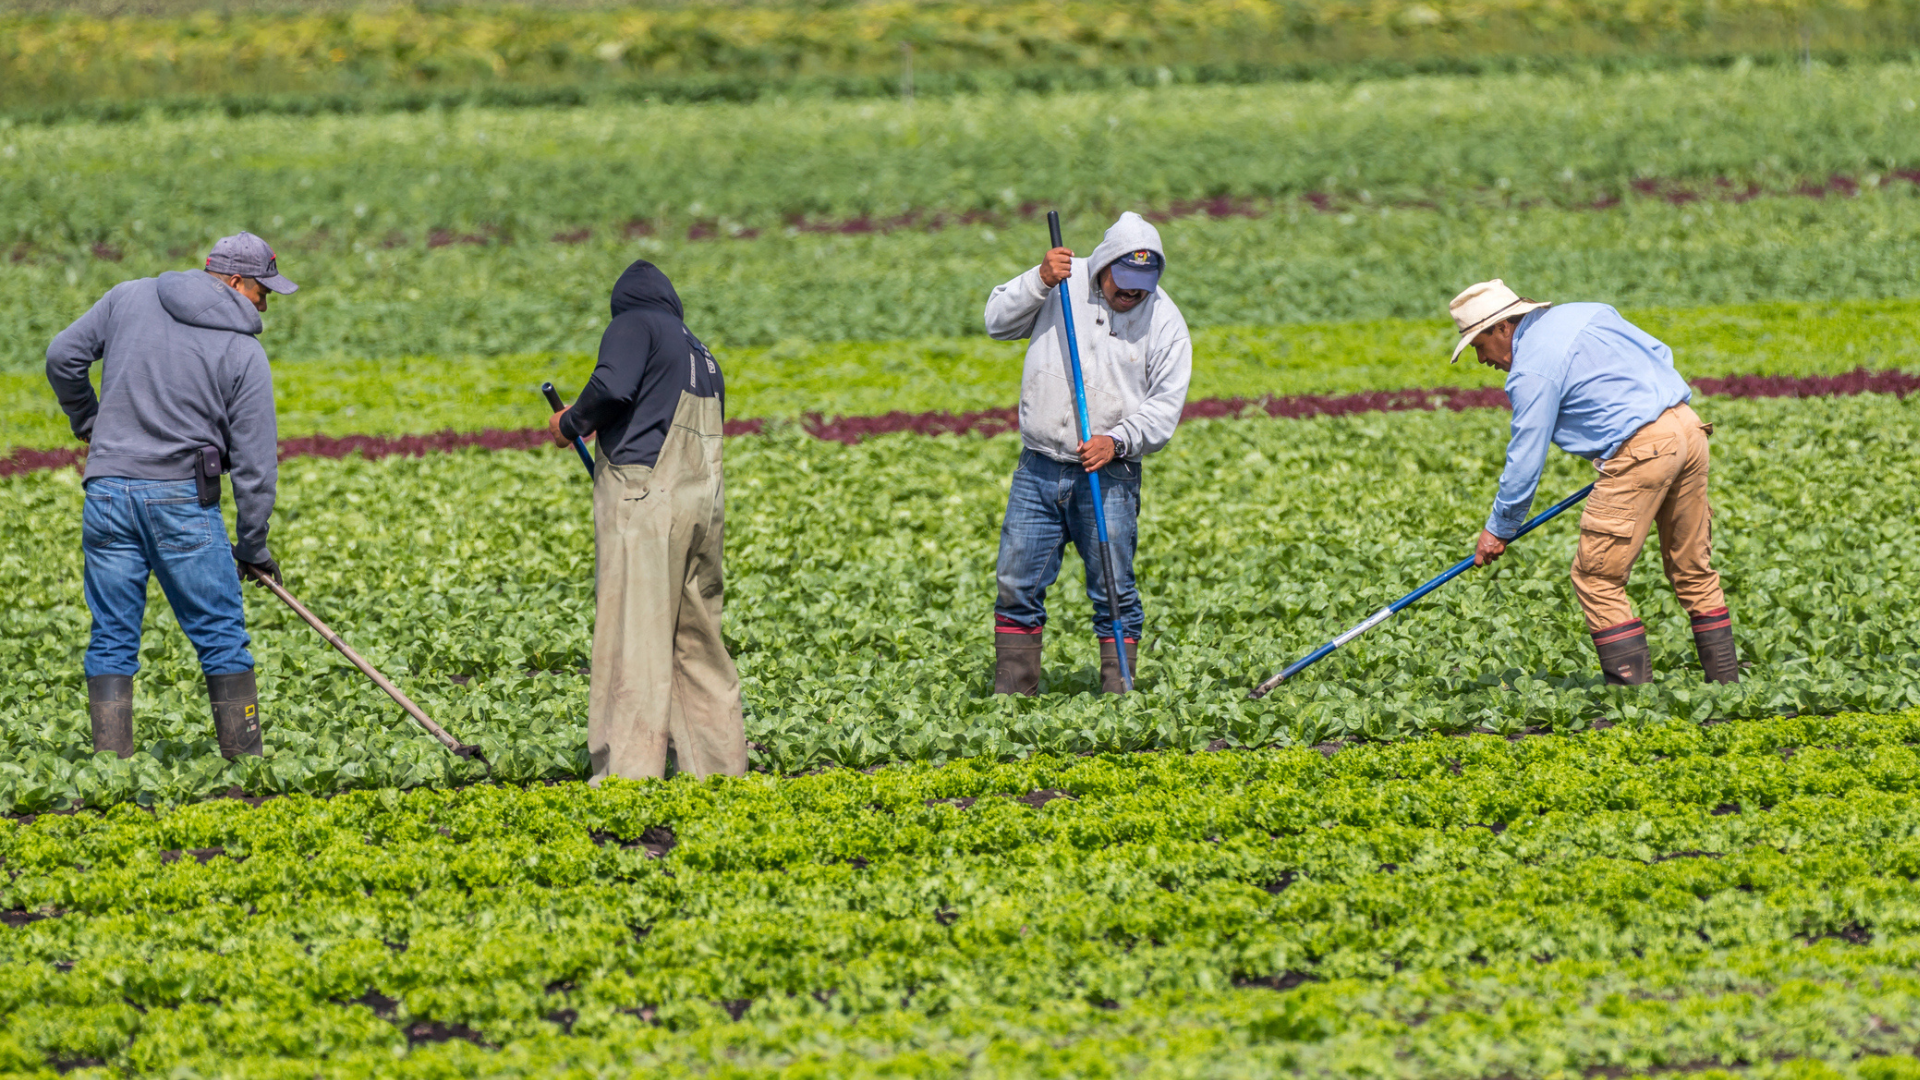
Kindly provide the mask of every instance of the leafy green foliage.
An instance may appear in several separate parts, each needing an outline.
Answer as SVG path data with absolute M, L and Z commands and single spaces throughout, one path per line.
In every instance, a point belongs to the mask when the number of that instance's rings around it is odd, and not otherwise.
M 1614 0 L 1543 4 L 1515 0 L 1438 8 L 1402 0 L 1350 4 L 1339 0 L 1203 0 L 1063 5 L 1026 0 L 985 3 L 761 3 L 750 7 L 691 4 L 595 11 L 528 3 L 464 8 L 409 4 L 309 5 L 302 11 L 224 3 L 220 14 L 143 18 L 110 4 L 107 18 L 75 17 L 96 3 L 55 7 L 64 17 L 0 16 L 0 94 L 13 108 L 101 100 L 121 105 L 143 98 L 195 93 L 228 95 L 229 108 L 262 94 L 361 97 L 410 90 L 568 88 L 581 98 L 596 87 L 639 94 L 727 96 L 822 89 L 841 93 L 898 94 L 910 69 L 923 89 L 1043 85 L 1111 65 L 1149 65 L 1142 74 L 1199 64 L 1295 77 L 1357 60 L 1473 68 L 1511 58 L 1587 59 L 1753 55 L 1797 58 L 1803 49 L 1839 57 L 1896 55 L 1920 39 L 1914 8 L 1901 0 L 1637 4 Z M 0 11 L 39 8 L 45 0 L 10 0 Z M 179 6 L 164 0 L 138 14 Z M 325 97 L 308 108 L 340 107 Z
M 1507 417 L 1498 412 L 1376 414 L 1333 420 L 1191 422 L 1147 470 L 1140 569 L 1147 614 L 1140 693 L 1121 701 L 1093 697 L 1097 660 L 1078 564 L 1071 556 L 1053 596 L 1043 696 L 1029 700 L 989 696 L 994 556 L 1016 439 L 894 436 L 847 448 L 791 432 L 729 441 L 728 636 L 743 673 L 756 766 L 778 770 L 1062 752 L 1311 744 L 1346 735 L 1391 739 L 1431 732 L 1582 728 L 1598 717 L 1628 723 L 1920 705 L 1914 609 L 1913 414 L 1920 401 L 1871 398 L 1702 402 L 1715 434 L 1716 549 L 1748 674 L 1738 687 L 1701 686 L 1684 616 L 1647 552 L 1631 592 L 1651 631 L 1658 682 L 1644 690 L 1603 687 L 1565 577 L 1575 535 L 1570 519 L 1529 538 L 1492 570 L 1466 576 L 1258 703 L 1245 700 L 1248 687 L 1459 558 L 1482 521 L 1500 464 Z M 590 510 L 576 461 L 558 451 L 287 463 L 271 541 L 297 593 L 455 734 L 486 749 L 498 780 L 580 776 L 592 611 Z M 141 753 L 125 764 L 89 755 L 80 663 L 88 624 L 80 593 L 78 477 L 64 469 L 0 480 L 0 590 L 13 599 L 0 619 L 0 798 L 28 810 L 82 800 L 166 802 L 242 785 L 261 791 L 320 791 L 477 778 L 479 765 L 455 763 L 267 593 L 247 590 L 271 756 L 230 766 L 214 757 L 196 661 L 156 593 L 135 705 Z M 1590 465 L 1555 454 L 1542 487 L 1553 498 L 1589 480 Z
M 1438 316 L 1462 283 L 1499 274 L 1540 295 L 1602 297 L 1629 307 L 1912 296 L 1918 199 L 1910 181 L 1911 64 L 1808 74 L 1736 69 L 1608 77 L 1415 78 L 1383 83 L 1132 91 L 1051 98 L 988 95 L 914 104 L 824 102 L 513 111 L 467 109 L 392 116 L 157 120 L 149 124 L 0 127 L 0 290 L 16 299 L 0 315 L 0 369 L 37 370 L 46 341 L 120 279 L 195 266 L 218 234 L 247 226 L 275 242 L 303 293 L 274 303 L 264 341 L 278 360 L 588 351 L 596 344 L 611 281 L 632 257 L 654 258 L 676 279 L 697 330 L 721 346 L 975 336 L 986 291 L 1037 261 L 1045 231 L 1028 204 L 1064 207 L 1070 241 L 1088 250 L 1119 207 L 1166 209 L 1207 199 L 1252 216 L 1169 220 L 1169 288 L 1196 327 Z M 1862 184 L 1859 197 L 1814 199 L 1795 193 L 1836 173 Z M 1642 195 L 1631 185 L 1650 176 L 1681 187 Z M 1512 124 L 1553 100 L 1551 122 Z
M 293 362 L 276 364 L 275 391 L 282 437 L 519 429 L 540 423 L 544 409 L 532 388 L 548 379 L 575 393 L 592 370 L 589 354 L 505 355 Z M 1025 345 L 976 337 L 882 342 L 804 343 L 725 349 L 729 417 L 864 416 L 894 412 L 963 412 L 1011 407 L 1016 399 Z M 1501 376 L 1472 362 L 1443 363 L 1453 338 L 1449 323 L 1432 320 L 1384 320 L 1360 323 L 1199 328 L 1194 333 L 1196 363 L 1189 399 L 1349 393 L 1427 386 L 1494 386 Z M 1910 300 L 1629 309 L 1627 315 L 1675 348 L 1681 368 L 1691 378 L 1744 374 L 1831 375 L 1856 370 L 1920 369 L 1920 305 Z M 44 448 L 74 446 L 70 430 L 40 371 L 0 374 L 0 444 Z
M 223 800 L 150 815 L 132 808 L 0 824 L 0 906 L 19 927 L 0 930 L 0 1054 L 14 1070 L 93 1059 L 115 1073 L 233 1077 L 682 1074 L 884 1076 L 1544 1076 L 1751 1066 L 1743 1075 L 1909 1077 L 1920 941 L 1909 881 L 1919 869 L 1920 712 L 1900 716 L 1779 719 L 1708 727 L 1679 723 L 1520 742 L 1480 736 L 1320 751 L 1065 756 L 743 780 L 363 793 L 246 804 Z

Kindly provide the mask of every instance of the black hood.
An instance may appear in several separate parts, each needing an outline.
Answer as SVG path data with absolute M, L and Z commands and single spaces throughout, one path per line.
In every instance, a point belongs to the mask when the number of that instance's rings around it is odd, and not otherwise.
M 614 318 L 627 311 L 639 308 L 654 308 L 669 311 L 675 318 L 685 318 L 680 299 L 666 275 L 653 264 L 645 260 L 637 260 L 624 271 L 614 286 L 611 296 L 611 311 Z

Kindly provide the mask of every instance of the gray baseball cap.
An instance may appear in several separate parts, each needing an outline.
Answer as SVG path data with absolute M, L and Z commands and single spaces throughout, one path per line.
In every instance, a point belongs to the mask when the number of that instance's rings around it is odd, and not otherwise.
M 206 270 L 218 274 L 235 274 L 256 279 L 266 288 L 275 293 L 290 294 L 299 288 L 295 283 L 277 273 L 277 257 L 268 244 L 261 238 L 247 231 L 220 239 L 215 243 L 206 261 Z

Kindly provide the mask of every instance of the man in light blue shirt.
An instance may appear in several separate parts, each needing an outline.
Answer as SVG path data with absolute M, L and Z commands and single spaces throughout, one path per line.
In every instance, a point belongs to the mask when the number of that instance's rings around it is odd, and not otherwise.
M 1496 499 L 1475 550 L 1479 566 L 1498 558 L 1529 514 L 1550 443 L 1593 462 L 1601 473 L 1583 511 L 1571 578 L 1608 683 L 1639 684 L 1652 679 L 1645 627 L 1635 616 L 1626 592 L 1627 578 L 1652 526 L 1658 525 L 1665 572 L 1690 615 L 1698 653 L 1708 681 L 1737 683 L 1739 666 L 1719 574 L 1711 568 L 1708 436 L 1712 430 L 1690 409 L 1691 390 L 1674 368 L 1671 350 L 1602 303 L 1554 305 L 1520 298 L 1498 279 L 1471 286 L 1449 305 L 1460 332 L 1454 359 L 1470 344 L 1482 364 L 1507 372 L 1506 390 L 1513 408 L 1512 433 Z

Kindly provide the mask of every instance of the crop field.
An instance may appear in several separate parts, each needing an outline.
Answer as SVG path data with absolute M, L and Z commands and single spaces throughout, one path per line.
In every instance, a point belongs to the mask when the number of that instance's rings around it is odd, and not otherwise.
M 0 962 L 0 1077 L 831 1077 L 1920 1078 L 1920 179 L 1920 15 L 1909 1 L 1678 4 L 1197 1 L 1143 5 L 736 3 L 623 8 L 594 0 L 470 8 L 324 0 L 296 13 L 262 0 L 0 0 Z M 482 758 L 451 757 L 268 592 L 244 590 L 262 694 L 266 757 L 218 756 L 196 658 L 156 586 L 150 594 L 131 759 L 91 754 L 83 669 L 79 450 L 40 373 L 45 342 L 118 280 L 197 265 L 211 239 L 245 227 L 268 237 L 301 290 L 265 314 L 283 443 L 271 542 L 292 591 Z M 1249 687 L 1468 553 L 1500 472 L 1509 423 L 1496 372 L 1446 361 L 1448 296 L 1493 275 L 1545 300 L 1606 300 L 1671 345 L 1713 433 L 1714 546 L 1745 667 L 1739 685 L 1704 685 L 1685 619 L 1650 550 L 1630 586 L 1652 641 L 1652 684 L 1605 686 L 1567 580 L 1574 521 L 1555 521 L 1257 702 Z M 584 785 L 594 561 L 589 485 L 572 453 L 543 443 L 542 379 L 576 392 L 590 370 L 613 276 L 639 256 L 665 268 L 727 371 L 726 638 L 744 680 L 749 776 Z M 1076 555 L 1053 590 L 1040 695 L 991 696 L 995 548 L 1014 462 L 1022 346 L 982 336 L 985 292 L 1036 261 L 1052 206 L 1080 251 L 1125 207 L 1157 220 L 1196 350 L 1187 421 L 1145 471 L 1138 571 L 1147 617 L 1136 693 L 1105 698 Z M 1537 508 L 1593 480 L 1592 466 L 1554 451 Z

